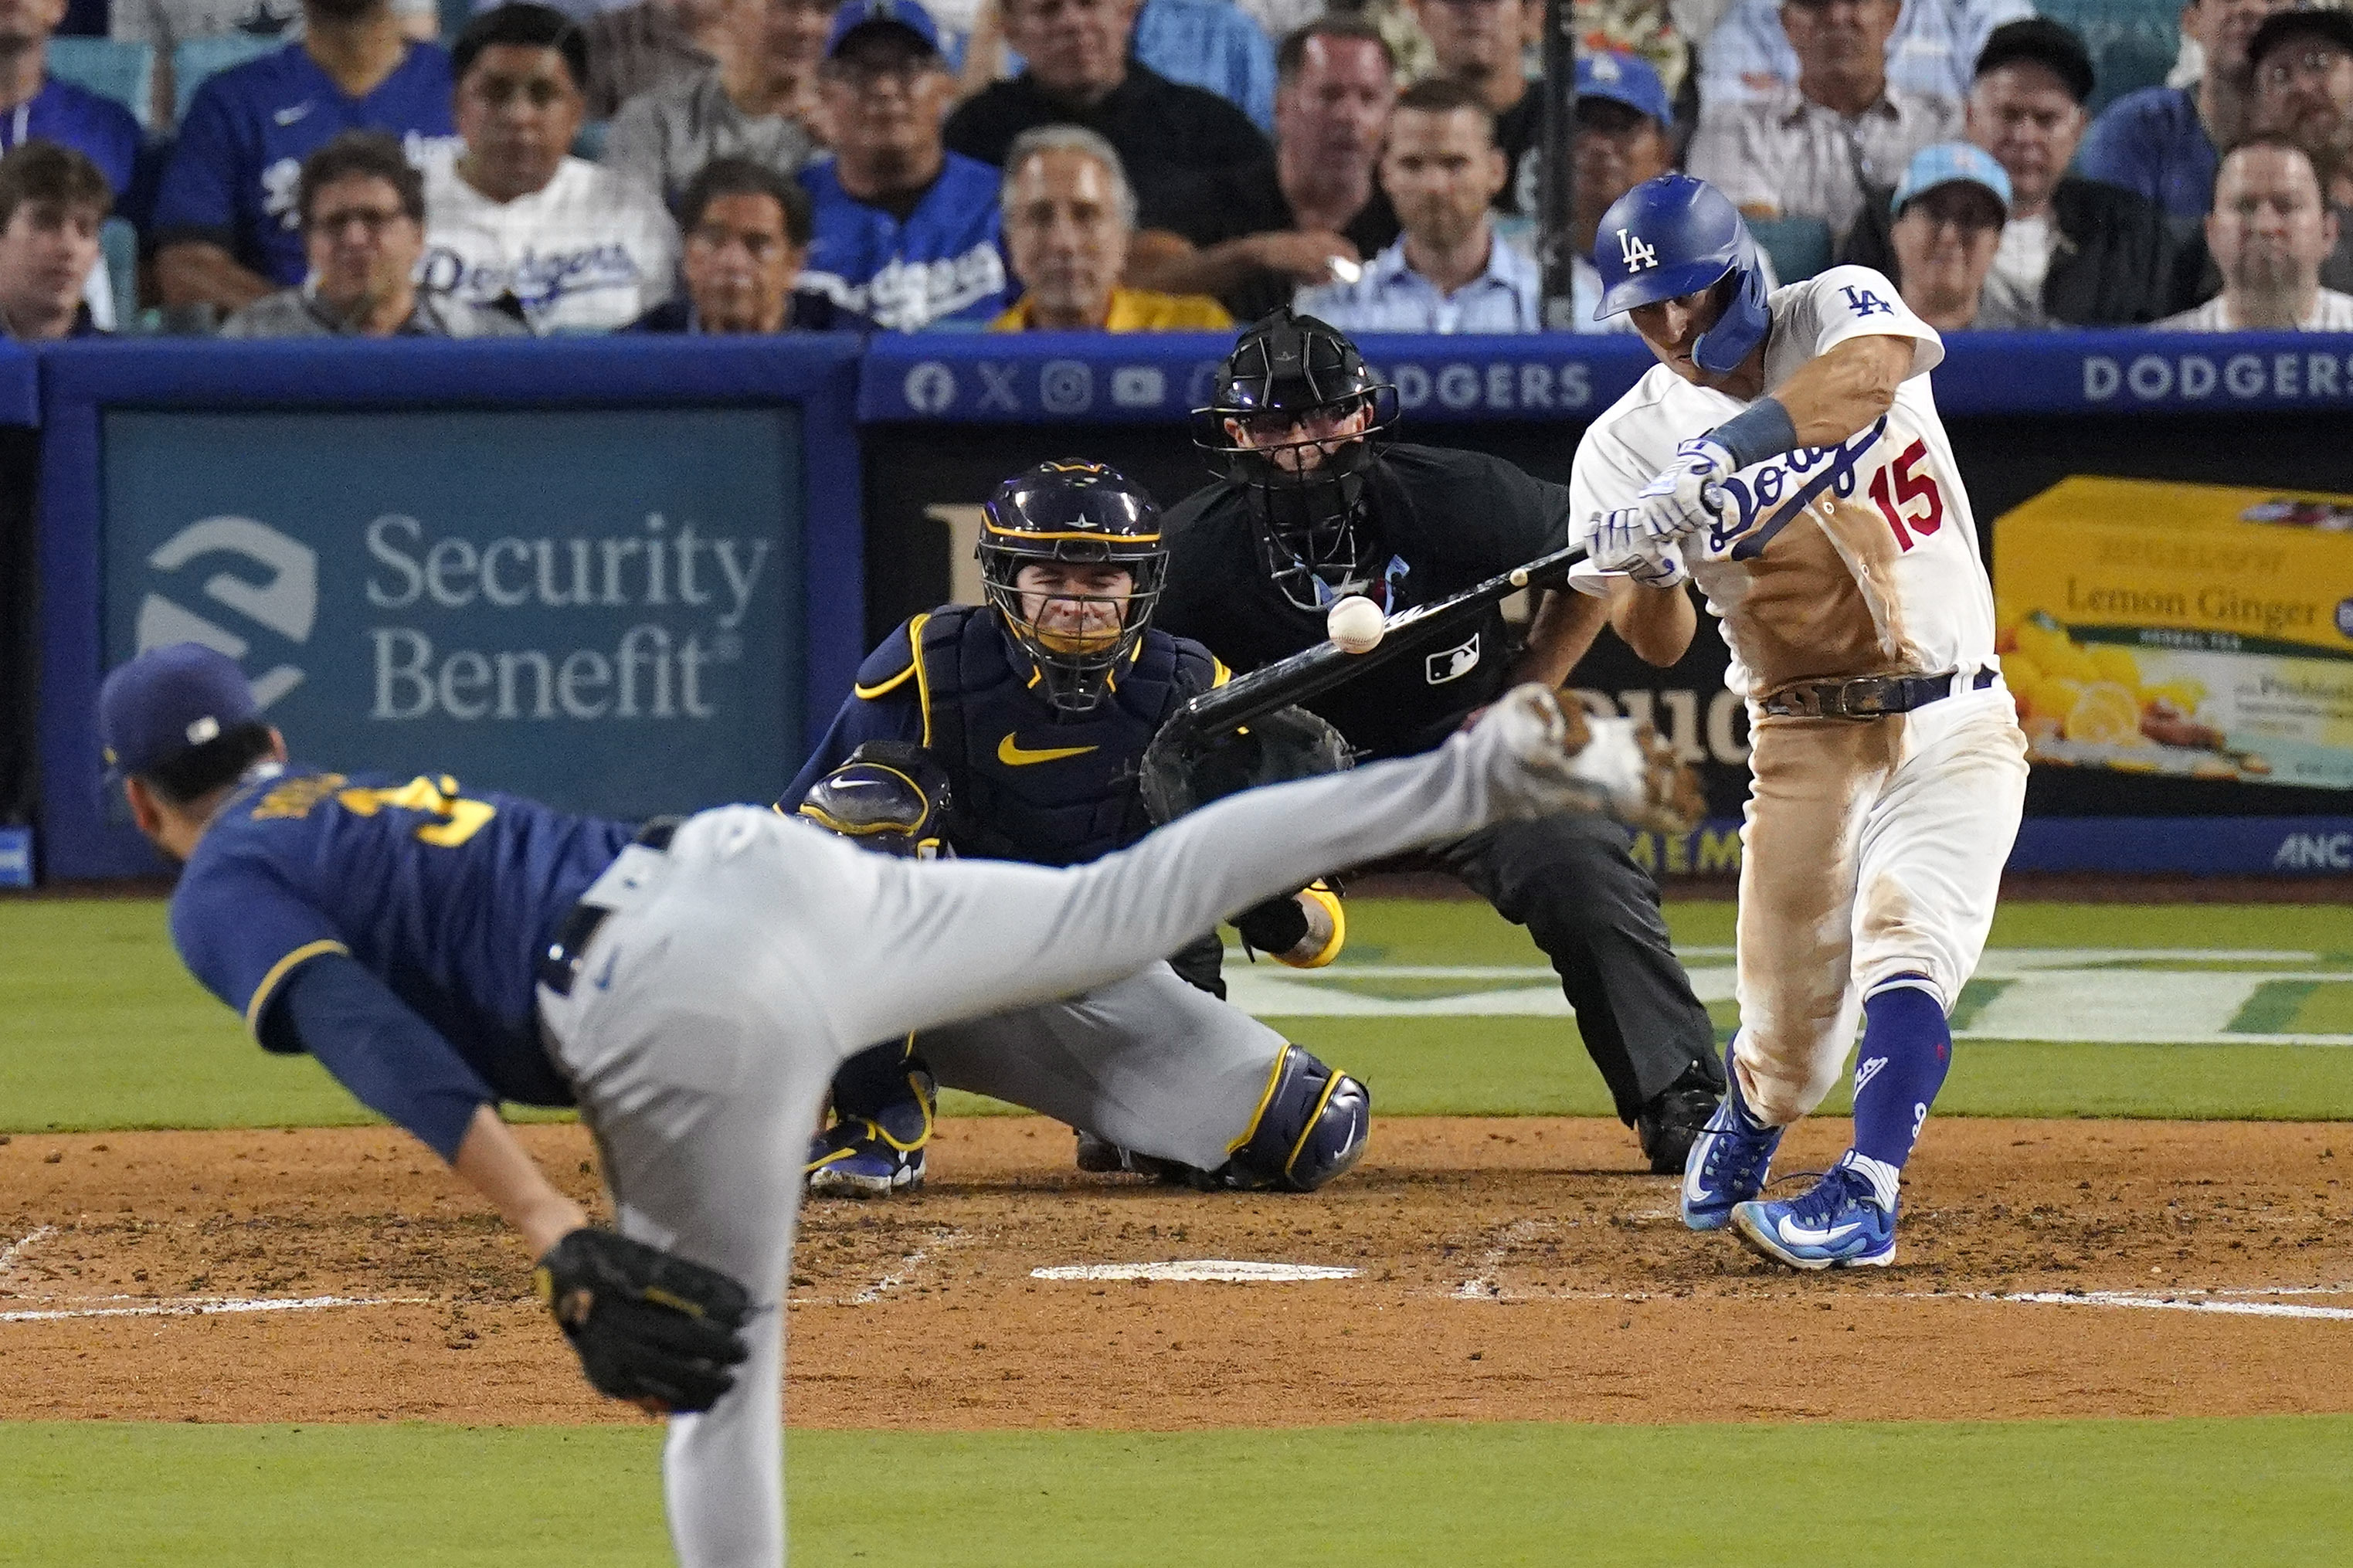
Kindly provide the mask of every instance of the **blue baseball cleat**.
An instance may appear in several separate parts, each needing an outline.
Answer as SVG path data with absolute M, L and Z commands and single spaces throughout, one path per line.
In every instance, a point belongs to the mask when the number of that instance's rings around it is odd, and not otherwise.
M 861 1119 L 842 1121 L 814 1138 L 805 1174 L 810 1194 L 855 1197 L 883 1197 L 919 1187 L 924 1179 L 924 1148 L 900 1149 L 882 1137 L 874 1124 Z
M 1889 1265 L 1894 1258 L 1895 1209 L 1881 1205 L 1870 1178 L 1842 1160 L 1810 1192 L 1792 1200 L 1741 1202 L 1732 1209 L 1731 1221 L 1742 1244 L 1761 1256 L 1800 1269 Z
M 1736 1076 L 1732 1076 L 1727 1051 L 1727 1088 L 1723 1100 L 1694 1142 L 1685 1162 L 1680 1194 L 1682 1219 L 1689 1228 L 1703 1232 L 1725 1226 L 1736 1205 L 1757 1196 L 1764 1188 L 1772 1157 L 1782 1136 L 1782 1129 L 1759 1127 L 1749 1117 L 1740 1099 Z

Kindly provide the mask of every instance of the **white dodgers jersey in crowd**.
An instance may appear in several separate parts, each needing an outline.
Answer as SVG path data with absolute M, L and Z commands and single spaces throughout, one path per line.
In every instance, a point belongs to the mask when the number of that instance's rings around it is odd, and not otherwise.
M 503 204 L 491 201 L 459 177 L 448 157 L 426 164 L 427 229 L 419 276 L 425 287 L 478 304 L 491 305 L 510 292 L 518 299 L 534 332 L 606 331 L 623 327 L 671 295 L 681 245 L 676 225 L 654 191 L 632 178 L 567 155 L 543 189 Z
M 1914 363 L 1889 414 L 1837 447 L 1801 448 L 1745 469 L 1724 484 L 1737 510 L 1730 521 L 1683 541 L 1684 557 L 1734 656 L 1726 685 L 1743 695 L 1761 695 L 1798 681 L 1875 674 L 1963 671 L 1995 666 L 1993 605 L 1968 500 L 1926 375 L 1944 355 L 1937 332 L 1910 311 L 1885 276 L 1847 265 L 1772 292 L 1765 370 L 1768 394 L 1807 363 L 1852 337 L 1882 333 L 1915 339 Z M 1747 406 L 1724 393 L 1695 386 L 1658 364 L 1586 432 L 1574 461 L 1571 506 L 1577 520 L 1632 504 L 1638 491 L 1673 459 L 1678 443 L 1704 434 Z

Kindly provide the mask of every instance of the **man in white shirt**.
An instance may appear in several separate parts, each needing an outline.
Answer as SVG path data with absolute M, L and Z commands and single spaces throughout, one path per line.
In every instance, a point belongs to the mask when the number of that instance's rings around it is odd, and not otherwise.
M 456 122 L 465 151 L 427 170 L 427 247 L 420 276 L 427 288 L 484 305 L 512 295 L 536 333 L 603 331 L 627 325 L 672 294 L 680 248 L 679 230 L 656 193 L 638 181 L 568 155 L 583 119 L 586 47 L 577 28 L 561 13 L 535 4 L 515 4 L 476 16 L 452 48 Z
M 1800 66 L 1796 83 L 1780 83 L 1750 102 L 1704 105 L 1687 163 L 1694 174 L 1711 183 L 1751 217 L 1817 217 L 1841 240 L 1873 192 L 1892 189 L 1915 152 L 1958 133 L 1961 108 L 1952 98 L 1917 93 L 1889 83 L 1884 52 L 1900 11 L 1899 0 L 1785 0 L 1780 12 L 1785 31 Z
M 1588 429 L 1572 464 L 1571 538 L 1590 551 L 1572 584 L 1608 597 L 1619 633 L 1646 660 L 1673 663 L 1697 624 L 1684 583 L 1696 582 L 1733 654 L 1726 684 L 1749 702 L 1753 784 L 1744 827 L 1736 943 L 1740 1027 L 1728 1051 L 1729 1090 L 1685 1163 L 1681 1211 L 1693 1229 L 1733 1228 L 1751 1250 L 1800 1269 L 1892 1263 L 1901 1174 L 1949 1067 L 1953 1047 L 1947 1016 L 1979 959 L 2023 805 L 2026 743 L 1998 669 L 1993 606 L 1968 498 L 1928 386 L 1943 344 L 1877 271 L 1844 265 L 1766 295 L 1753 245 L 1730 201 L 1703 183 L 1671 174 L 1636 188 L 1604 217 L 1595 261 L 1606 283 L 1603 309 L 1626 311 L 1660 363 Z M 1817 1107 L 1839 1079 L 1860 1022 L 1852 1147 L 1810 1193 L 1768 1200 L 1764 1189 L 1781 1131 Z
M 1534 261 L 1498 237 L 1490 206 L 1508 177 L 1505 158 L 1494 142 L 1494 119 L 1475 91 L 1446 78 L 1430 78 L 1404 90 L 1392 112 L 1378 175 L 1404 230 L 1398 240 L 1377 255 L 1356 279 L 1301 290 L 1295 309 L 1349 332 L 1525 332 L 1541 328 L 1541 280 Z
M 2218 173 L 2213 210 L 2205 220 L 2206 243 L 2224 278 L 2222 292 L 2199 307 L 2157 323 L 2160 329 L 2190 331 L 2230 331 L 2264 330 L 2353 331 L 2353 296 L 2320 287 L 2318 271 L 2338 239 L 2338 218 L 2323 202 L 2319 182 L 2307 153 L 2282 134 L 2264 133 L 2242 141 L 2224 156 Z

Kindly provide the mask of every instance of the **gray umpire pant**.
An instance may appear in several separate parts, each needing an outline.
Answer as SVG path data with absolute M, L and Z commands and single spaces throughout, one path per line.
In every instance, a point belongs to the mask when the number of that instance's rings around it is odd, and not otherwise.
M 783 1308 L 808 1131 L 839 1064 L 868 1044 L 1105 986 L 1153 963 L 1219 920 L 1341 865 L 1399 853 L 1531 811 L 1529 774 L 1504 750 L 1503 726 L 1490 722 L 1425 755 L 1237 795 L 1187 816 L 1122 852 L 1068 870 L 979 860 L 922 862 L 872 855 L 802 821 L 749 806 L 706 811 L 682 826 L 665 855 L 633 847 L 591 888 L 586 900 L 612 910 L 588 947 L 569 995 L 540 990 L 540 1019 L 597 1140 L 623 1233 L 733 1275 L 758 1303 L 734 1388 L 707 1413 L 671 1419 L 663 1464 L 673 1545 L 687 1568 L 773 1568 L 784 1559 L 781 1418 Z

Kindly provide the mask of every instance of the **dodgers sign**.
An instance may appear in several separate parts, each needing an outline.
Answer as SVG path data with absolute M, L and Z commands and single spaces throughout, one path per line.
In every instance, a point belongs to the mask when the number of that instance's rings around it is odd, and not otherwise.
M 269 713 L 305 759 L 346 771 L 442 772 L 576 809 L 632 817 L 774 796 L 798 755 L 804 708 L 797 415 L 786 408 L 533 412 L 111 412 L 105 416 L 105 624 L 108 664 L 164 643 L 196 640 L 239 658 Z

